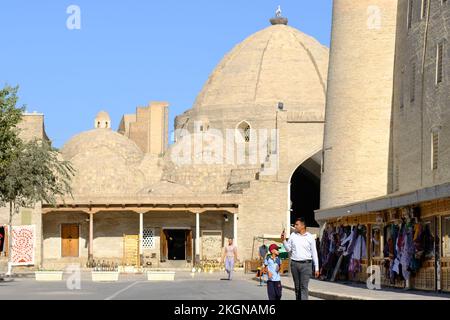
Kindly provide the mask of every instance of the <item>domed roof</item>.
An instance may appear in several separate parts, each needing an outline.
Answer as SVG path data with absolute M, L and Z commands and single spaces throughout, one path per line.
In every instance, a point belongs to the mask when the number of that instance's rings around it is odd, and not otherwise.
M 114 196 L 135 195 L 145 185 L 146 181 L 144 174 L 135 166 L 126 164 L 122 156 L 110 149 L 104 146 L 100 146 L 95 153 L 87 152 L 78 154 L 70 161 L 75 169 L 75 175 L 72 179 L 71 185 L 72 187 L 72 193 L 76 196 Z
M 108 129 L 96 129 L 79 134 L 73 138 L 61 149 L 61 153 L 65 160 L 70 161 L 76 171 L 71 184 L 72 188 L 72 192 L 75 196 L 79 195 L 88 196 L 97 195 L 101 196 L 110 195 L 120 195 L 135 194 L 142 189 L 146 182 L 144 173 L 139 169 L 139 165 L 144 156 L 135 143 L 126 137 L 119 134 Z
M 80 134 L 74 137 L 63 146 L 61 152 L 65 159 L 70 161 L 77 155 L 84 153 L 89 153 L 94 155 L 100 147 L 109 149 L 115 154 L 123 158 L 127 164 L 135 164 L 139 162 L 143 159 L 144 155 L 135 142 L 120 134 L 109 129 L 94 129 Z
M 96 119 L 101 120 L 110 120 L 110 116 L 109 115 L 106 111 L 101 111 L 97 114 Z
M 108 113 L 104 111 L 100 111 L 97 115 L 95 119 L 94 126 L 94 128 L 100 129 L 101 128 L 106 129 L 110 129 L 111 127 L 111 119 Z
M 217 108 L 235 108 L 253 106 L 262 107 L 266 106 L 275 107 L 282 101 L 287 108 L 297 108 L 296 110 L 324 109 L 326 93 L 326 82 L 328 67 L 329 50 L 312 37 L 308 36 L 296 29 L 282 24 L 276 24 L 254 34 L 235 47 L 219 64 L 210 76 L 202 91 L 195 102 L 194 109 Z

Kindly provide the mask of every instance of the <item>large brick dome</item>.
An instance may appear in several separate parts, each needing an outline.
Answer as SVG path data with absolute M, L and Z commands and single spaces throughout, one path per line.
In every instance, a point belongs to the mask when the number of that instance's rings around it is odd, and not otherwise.
M 144 157 L 143 153 L 133 141 L 122 135 L 109 129 L 96 129 L 79 134 L 72 139 L 61 149 L 61 153 L 64 159 L 71 162 L 76 171 L 75 176 L 72 181 L 72 187 L 74 196 L 100 196 L 136 194 L 146 183 L 144 173 L 138 168 Z
M 325 103 L 329 49 L 313 38 L 288 25 L 276 24 L 252 35 L 234 48 L 231 52 L 227 54 L 212 73 L 196 101 L 193 109 L 214 109 L 251 107 L 256 106 L 258 112 L 263 108 L 267 107 L 272 108 L 282 101 L 286 107 L 296 111 L 323 111 Z

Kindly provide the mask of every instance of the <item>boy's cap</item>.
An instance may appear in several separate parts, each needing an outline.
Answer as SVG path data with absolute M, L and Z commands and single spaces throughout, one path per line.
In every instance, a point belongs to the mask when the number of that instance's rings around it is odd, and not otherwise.
M 275 250 L 273 249 L 278 250 L 279 249 L 278 245 L 274 244 L 272 244 L 271 246 L 270 244 L 269 251 L 270 252 L 272 252 L 272 250 Z

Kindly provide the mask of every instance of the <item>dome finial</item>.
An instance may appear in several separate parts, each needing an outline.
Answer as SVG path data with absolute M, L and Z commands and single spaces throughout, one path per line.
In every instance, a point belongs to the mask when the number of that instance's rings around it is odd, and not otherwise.
M 279 5 L 275 13 L 275 17 L 271 19 L 270 20 L 271 24 L 274 25 L 287 25 L 288 23 L 288 19 L 282 16 L 282 14 L 281 5 Z
M 276 16 L 277 18 L 281 18 L 282 16 L 282 14 L 281 5 L 279 5 L 276 11 Z
M 110 129 L 111 127 L 111 121 L 110 117 L 108 113 L 104 111 L 102 111 L 98 113 L 95 119 L 95 122 L 94 127 L 97 129 Z

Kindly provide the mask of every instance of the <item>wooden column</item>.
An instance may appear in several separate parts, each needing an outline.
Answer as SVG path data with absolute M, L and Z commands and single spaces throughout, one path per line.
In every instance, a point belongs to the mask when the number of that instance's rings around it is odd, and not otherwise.
M 93 213 L 89 213 L 89 248 L 88 256 L 90 261 L 93 260 L 94 257 L 93 252 L 93 245 L 94 231 L 94 227 L 93 223 L 94 215 Z
M 238 246 L 238 215 L 239 214 L 235 213 L 233 215 L 234 218 L 233 223 L 233 236 L 234 240 L 233 242 L 236 247 Z
M 442 238 L 442 234 L 441 216 L 436 216 L 432 219 L 434 219 L 435 228 L 434 232 L 435 240 L 435 291 L 441 291 L 442 287 L 442 267 L 441 262 Z
M 200 262 L 200 213 L 198 212 L 196 212 L 196 228 L 195 247 L 195 262 L 198 263 Z
M 140 265 L 142 265 L 143 261 L 143 249 L 144 223 L 144 215 L 141 211 L 141 213 L 139 213 L 139 249 Z

